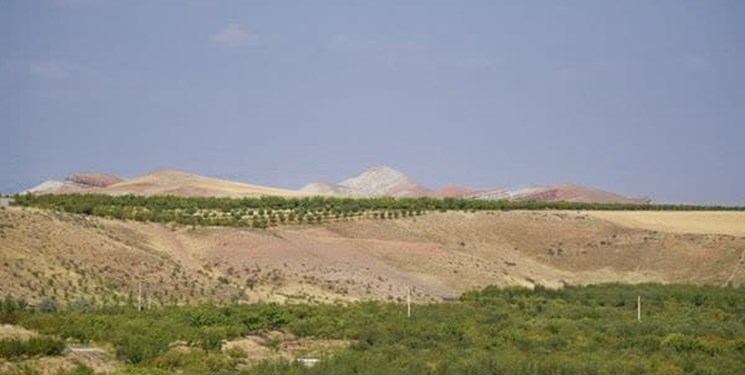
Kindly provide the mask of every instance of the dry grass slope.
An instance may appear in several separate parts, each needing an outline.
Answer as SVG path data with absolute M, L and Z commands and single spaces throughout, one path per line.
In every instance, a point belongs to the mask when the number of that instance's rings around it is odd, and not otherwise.
M 260 302 L 328 302 L 366 299 L 401 300 L 409 286 L 414 286 L 416 302 L 436 300 L 488 285 L 545 285 L 582 284 L 602 282 L 686 282 L 704 284 L 745 283 L 745 238 L 724 223 L 720 232 L 694 234 L 696 227 L 680 227 L 678 232 L 622 225 L 593 213 L 559 211 L 463 212 L 431 213 L 422 216 L 391 220 L 352 220 L 312 226 L 282 226 L 266 230 L 207 227 L 193 228 L 119 221 L 11 207 L 0 210 L 0 283 L 3 292 L 35 300 L 44 295 L 64 300 L 85 297 L 100 303 L 123 303 L 132 299 L 139 283 L 155 303 L 177 303 L 210 300 Z M 691 224 L 697 214 L 706 229 L 713 225 L 707 212 L 662 213 Z M 745 213 L 732 213 L 731 222 L 737 223 L 745 217 Z
M 717 234 L 737 236 L 745 236 L 745 215 L 741 212 L 728 211 L 690 212 L 650 211 L 592 211 L 591 215 L 598 218 L 607 220 L 626 227 L 657 231 L 676 233 L 711 234 Z

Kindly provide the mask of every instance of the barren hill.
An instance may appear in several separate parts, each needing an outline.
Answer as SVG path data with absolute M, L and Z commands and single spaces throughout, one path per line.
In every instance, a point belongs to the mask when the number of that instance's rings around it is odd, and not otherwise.
M 567 184 L 560 185 L 539 186 L 510 191 L 502 189 L 479 193 L 472 196 L 475 198 L 482 199 L 503 199 L 519 201 L 557 201 L 580 202 L 605 203 L 647 203 L 648 199 L 634 198 L 629 198 L 619 194 L 590 187 Z
M 89 173 L 74 174 L 61 181 L 49 180 L 27 191 L 36 194 L 63 193 L 85 193 L 157 195 L 238 197 L 269 195 L 289 197 L 323 195 L 354 197 L 379 197 L 383 196 L 398 197 L 470 198 L 495 200 L 502 199 L 521 201 L 525 200 L 609 203 L 648 203 L 647 199 L 630 198 L 614 193 L 594 188 L 569 184 L 559 185 L 539 186 L 515 190 L 499 189 L 480 191 L 457 185 L 447 185 L 438 190 L 431 189 L 421 185 L 398 170 L 385 166 L 371 168 L 358 176 L 350 178 L 336 184 L 325 182 L 315 182 L 308 184 L 299 190 L 293 190 L 255 185 L 202 176 L 184 172 L 169 170 L 156 171 L 128 181 L 112 175 Z
M 291 225 L 261 230 L 211 227 L 184 227 L 111 220 L 13 207 L 0 209 L 0 282 L 5 292 L 35 300 L 44 294 L 68 301 L 80 295 L 110 303 L 126 301 L 139 283 L 155 301 L 165 303 L 206 300 L 277 301 L 321 301 L 402 298 L 408 286 L 414 286 L 417 301 L 436 300 L 487 285 L 550 285 L 647 281 L 742 285 L 745 281 L 745 238 L 728 230 L 743 220 L 743 213 L 720 216 L 691 212 L 709 225 L 700 234 L 684 227 L 669 232 L 646 228 L 650 220 L 637 220 L 630 226 L 586 213 L 557 211 L 535 212 L 436 212 L 414 217 L 386 220 L 361 219 L 316 225 Z M 712 234 L 712 226 L 724 229 Z
M 27 189 L 24 193 L 40 194 L 45 194 L 58 192 L 62 192 L 70 188 L 77 188 L 77 186 L 65 184 L 65 182 L 56 180 L 47 180 L 31 188 Z
M 541 201 L 559 201 L 605 203 L 648 203 L 646 199 L 629 198 L 619 194 L 595 188 L 569 184 L 540 186 L 514 190 L 504 189 L 496 189 L 481 191 L 457 185 L 447 185 L 438 190 L 430 189 L 419 184 L 401 172 L 386 166 L 370 168 L 357 177 L 347 179 L 337 184 L 325 182 L 314 182 L 303 187 L 301 191 L 313 194 L 323 194 L 359 197 L 373 197 L 384 196 L 401 197 L 470 198 L 494 200 L 502 199 L 520 201 L 530 200 Z
M 68 176 L 61 181 L 53 180 L 46 181 L 28 190 L 26 192 L 37 194 L 62 193 L 66 193 L 83 192 L 89 189 L 102 188 L 125 181 L 122 178 L 108 174 L 100 173 L 79 173 Z
M 89 187 L 107 187 L 112 185 L 118 183 L 124 182 L 125 180 L 119 177 L 113 175 L 102 173 L 78 173 L 67 177 L 65 180 L 81 185 Z
M 325 182 L 313 182 L 303 187 L 301 191 L 312 193 L 319 193 L 344 196 L 363 197 L 377 197 L 381 196 L 402 197 L 463 197 L 477 193 L 478 191 L 455 185 L 448 185 L 439 190 L 435 191 L 419 184 L 398 170 L 385 166 L 370 168 L 358 176 L 347 179 L 337 184 Z
M 479 190 L 472 189 L 467 187 L 456 185 L 450 184 L 444 186 L 440 189 L 429 194 L 429 196 L 439 198 L 443 198 L 452 197 L 452 198 L 469 197 L 481 193 Z
M 230 181 L 177 171 L 169 170 L 163 170 L 150 173 L 140 177 L 108 186 L 108 187 L 92 190 L 92 192 L 111 194 L 164 195 L 174 195 L 190 197 L 199 196 L 235 197 L 270 195 L 290 197 L 308 195 L 300 192 L 289 190 Z
M 371 168 L 359 176 L 342 181 L 339 186 L 351 192 L 355 195 L 368 196 L 383 196 L 406 197 L 413 197 L 425 195 L 428 190 L 415 182 L 401 172 L 389 167 L 384 166 Z
M 428 194 L 429 190 L 418 184 L 401 172 L 389 167 L 384 166 L 380 167 L 373 167 L 358 176 L 347 179 L 337 184 L 333 184 L 324 182 L 314 182 L 307 185 L 300 190 L 311 193 L 327 193 L 335 195 L 347 196 L 366 197 L 393 196 L 391 197 L 420 197 Z
M 325 182 L 313 182 L 306 185 L 299 190 L 302 192 L 313 194 L 319 194 L 340 195 L 344 195 L 348 193 L 342 191 L 341 187 L 337 185 Z

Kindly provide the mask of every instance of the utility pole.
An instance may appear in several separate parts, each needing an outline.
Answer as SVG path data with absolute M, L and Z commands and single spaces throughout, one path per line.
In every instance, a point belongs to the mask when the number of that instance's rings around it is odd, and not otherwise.
M 641 322 L 641 299 L 640 295 L 638 295 L 637 302 L 637 318 L 638 322 Z
M 407 317 L 410 318 L 411 316 L 411 288 L 409 285 L 408 289 L 407 300 Z

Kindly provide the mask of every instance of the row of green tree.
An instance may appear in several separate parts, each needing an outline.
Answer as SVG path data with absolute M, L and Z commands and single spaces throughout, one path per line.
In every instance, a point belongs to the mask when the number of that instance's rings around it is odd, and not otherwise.
M 256 198 L 181 197 L 171 196 L 138 196 L 134 195 L 116 196 L 87 194 L 37 195 L 26 194 L 15 196 L 15 205 L 37 207 L 73 213 L 139 221 L 168 222 L 191 225 L 251 226 L 261 228 L 286 223 L 315 223 L 363 216 L 368 218 L 387 219 L 420 215 L 429 211 L 537 210 L 740 210 L 744 207 L 639 204 L 619 204 L 599 203 L 486 200 L 473 199 L 399 198 L 386 197 L 370 198 L 311 197 L 303 198 L 262 197 Z
M 345 305 L 209 305 L 165 307 L 139 312 L 131 307 L 109 307 L 86 313 L 76 309 L 65 309 L 52 313 L 40 313 L 27 308 L 19 321 L 23 326 L 46 334 L 83 343 L 91 341 L 111 343 L 118 357 L 128 365 L 120 373 L 187 374 L 695 374 L 743 374 L 745 370 L 745 288 L 653 284 L 633 285 L 608 284 L 584 287 L 569 287 L 559 290 L 492 287 L 464 294 L 458 302 L 414 305 L 410 319 L 403 304 L 368 302 Z M 220 350 L 227 340 L 273 330 L 289 332 L 300 337 L 349 340 L 351 347 L 324 359 L 314 368 L 306 368 L 292 361 L 266 362 L 251 368 L 239 367 L 242 352 Z M 637 320 L 637 296 L 642 299 L 642 320 Z M 175 342 L 186 343 L 191 349 L 187 351 L 174 347 Z

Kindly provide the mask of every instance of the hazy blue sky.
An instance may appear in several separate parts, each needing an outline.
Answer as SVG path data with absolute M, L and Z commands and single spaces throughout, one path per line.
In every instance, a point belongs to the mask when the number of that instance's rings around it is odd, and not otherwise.
M 376 165 L 391 165 L 432 188 L 452 182 L 478 187 L 508 187 L 567 182 L 591 185 L 634 196 L 648 195 L 658 201 L 745 204 L 745 1 L 297 1 L 231 1 L 3 0 L 0 9 L 0 191 L 12 192 L 79 171 L 103 171 L 131 178 L 155 169 L 170 168 L 267 185 L 296 188 L 312 180 L 338 181 Z

